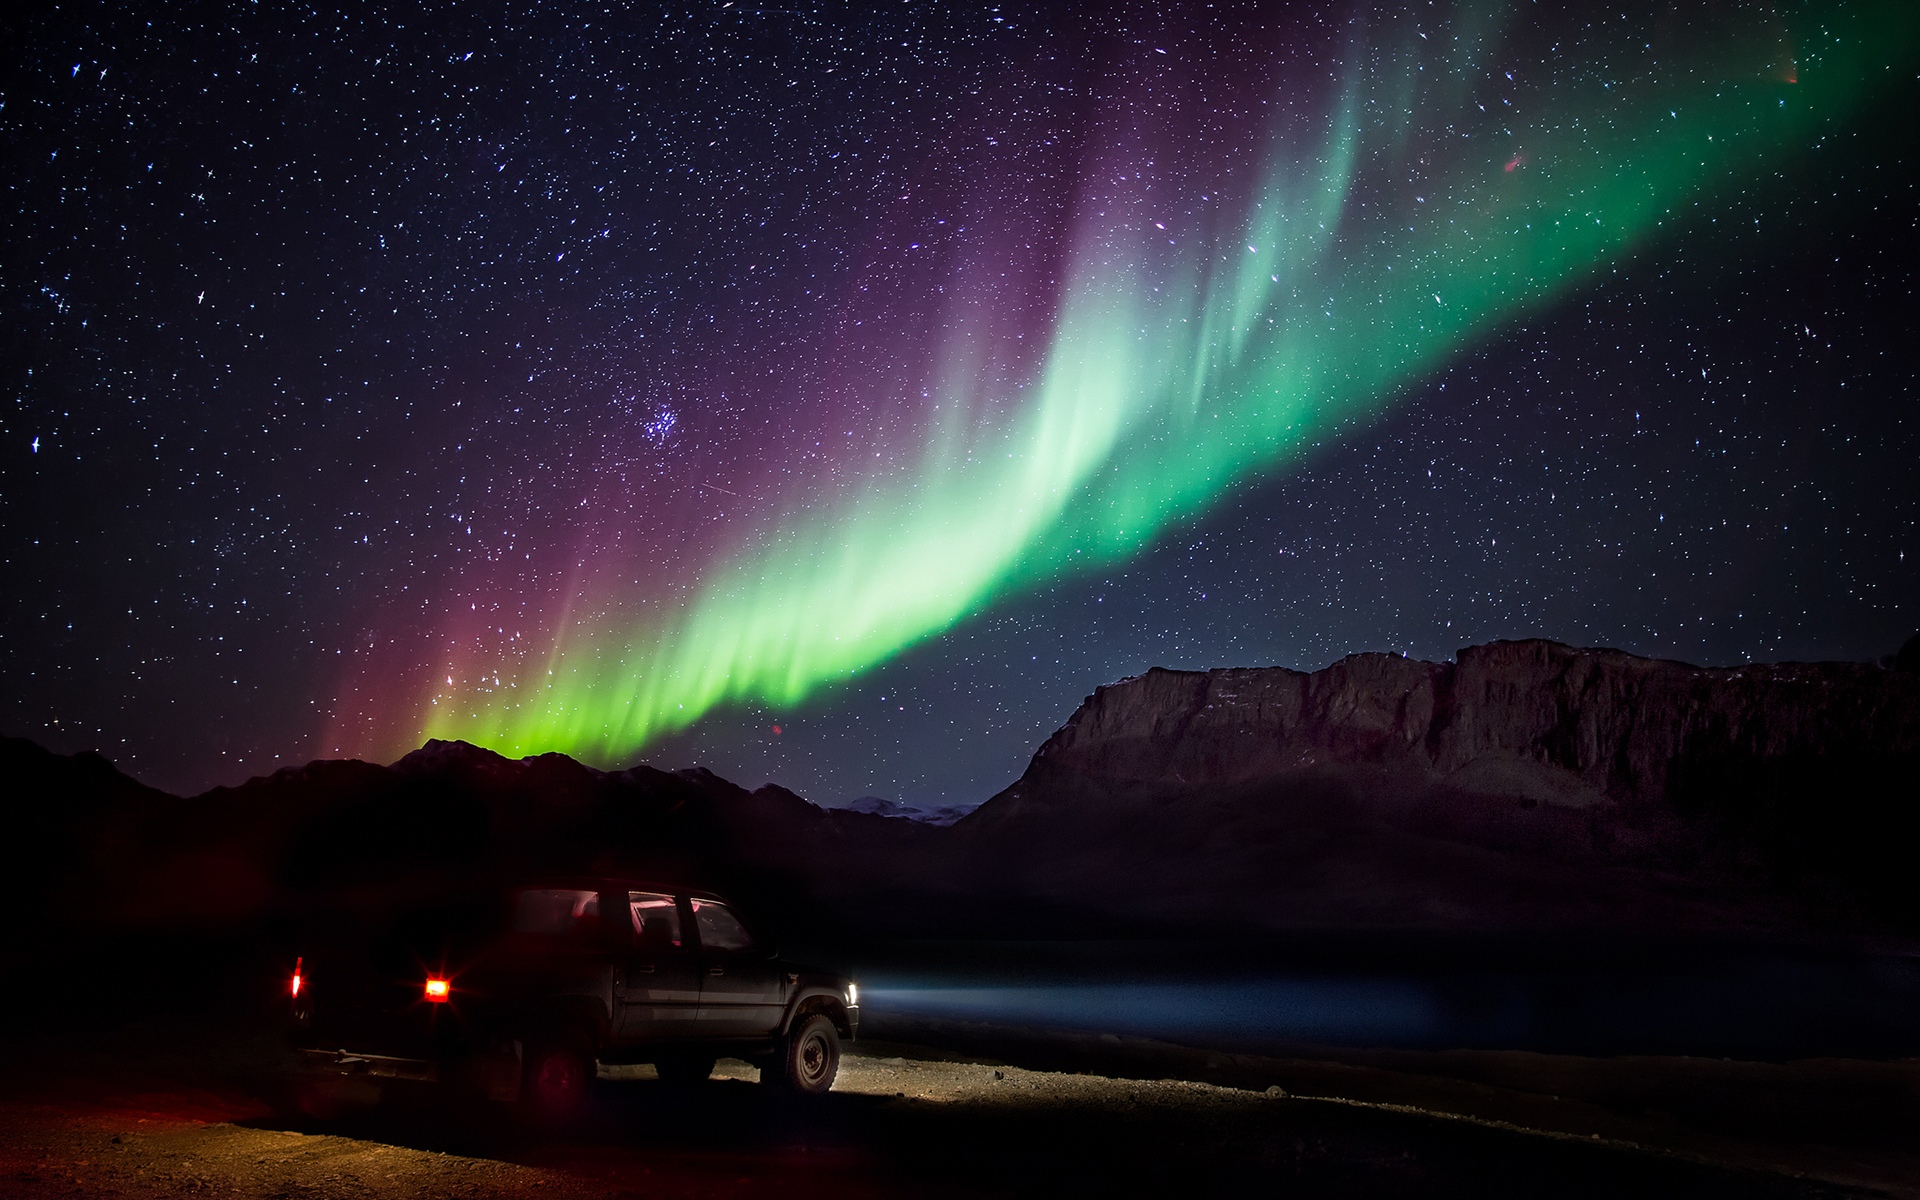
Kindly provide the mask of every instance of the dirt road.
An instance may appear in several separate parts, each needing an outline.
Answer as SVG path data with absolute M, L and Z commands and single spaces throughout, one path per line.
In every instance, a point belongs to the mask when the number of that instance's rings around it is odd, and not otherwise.
M 451 1108 L 429 1090 L 390 1088 L 376 1107 L 349 1107 L 323 1121 L 300 1111 L 268 1065 L 277 1060 L 272 1045 L 225 1029 L 184 1026 L 135 1028 L 15 1054 L 0 1079 L 0 1196 L 255 1197 L 283 1200 L 424 1197 L 624 1197 L 737 1196 L 828 1197 L 1246 1193 L 1318 1196 L 1663 1196 L 1818 1197 L 1872 1194 L 1775 1171 L 1737 1169 L 1609 1140 L 1443 1116 L 1411 1106 L 1337 1096 L 1313 1098 L 1246 1086 L 1023 1069 L 910 1046 L 864 1045 L 846 1058 L 835 1092 L 814 1106 L 773 1102 L 744 1063 L 724 1062 L 712 1081 L 687 1093 L 661 1086 L 646 1067 L 608 1071 L 589 1119 L 562 1137 L 530 1137 L 490 1106 Z

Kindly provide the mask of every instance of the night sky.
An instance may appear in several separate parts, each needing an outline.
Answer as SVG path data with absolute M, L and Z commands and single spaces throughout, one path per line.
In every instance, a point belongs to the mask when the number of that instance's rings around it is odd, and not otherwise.
M 432 735 L 610 765 L 704 765 L 750 786 L 773 779 L 821 802 L 976 803 L 1001 788 L 1092 688 L 1153 666 L 1320 665 L 1365 649 L 1438 659 L 1490 638 L 1540 636 L 1704 663 L 1887 656 L 1920 627 L 1915 320 L 1919 23 L 1904 4 L 1699 3 L 1034 6 L 461 5 L 59 4 L 1 17 L 0 134 L 7 212 L 0 234 L 0 730 L 67 752 L 96 749 L 145 782 L 185 792 L 325 756 L 391 760 Z

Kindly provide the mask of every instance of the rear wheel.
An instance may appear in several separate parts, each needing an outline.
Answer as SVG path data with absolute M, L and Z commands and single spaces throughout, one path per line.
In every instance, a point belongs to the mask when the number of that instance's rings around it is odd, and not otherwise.
M 531 1040 L 527 1045 L 523 1060 L 520 1099 L 523 1111 L 536 1122 L 550 1127 L 562 1125 L 579 1116 L 586 1107 L 595 1076 L 595 1063 L 590 1046 L 576 1034 L 557 1034 Z
M 784 1089 L 797 1094 L 811 1096 L 824 1094 L 830 1089 L 837 1073 L 840 1050 L 838 1033 L 830 1019 L 818 1012 L 797 1019 L 784 1042 L 773 1066 L 777 1072 L 773 1079 Z
M 663 1083 L 677 1087 L 689 1087 L 705 1081 L 709 1078 L 716 1064 L 716 1057 L 709 1055 L 685 1054 L 660 1058 L 655 1065 L 657 1074 Z

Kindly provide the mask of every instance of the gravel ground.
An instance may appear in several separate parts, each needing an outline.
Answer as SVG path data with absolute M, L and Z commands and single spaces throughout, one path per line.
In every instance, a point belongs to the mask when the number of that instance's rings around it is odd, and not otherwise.
M 917 1046 L 862 1044 L 846 1057 L 834 1093 L 813 1105 L 777 1102 L 758 1086 L 754 1068 L 727 1060 L 709 1083 L 685 1092 L 663 1087 L 646 1067 L 607 1070 L 590 1117 L 561 1137 L 532 1137 L 490 1104 L 460 1107 L 428 1088 L 329 1086 L 332 1100 L 360 1100 L 318 1120 L 285 1084 L 271 1040 L 191 1024 L 143 1027 L 13 1053 L 0 1071 L 0 1195 L 12 1197 L 260 1197 L 274 1200 L 412 1197 L 740 1196 L 825 1197 L 1139 1194 L 1143 1189 L 1197 1195 L 1285 1192 L 1305 1196 L 1539 1196 L 1834 1197 L 1874 1192 L 1651 1152 L 1623 1142 L 1346 1096 L 1302 1097 L 1273 1088 L 1024 1068 Z

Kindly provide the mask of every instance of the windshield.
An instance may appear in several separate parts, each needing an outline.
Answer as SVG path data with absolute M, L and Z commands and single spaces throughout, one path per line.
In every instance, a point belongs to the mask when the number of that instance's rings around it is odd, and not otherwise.
M 691 904 L 702 947 L 708 951 L 729 952 L 744 952 L 753 950 L 753 940 L 725 904 L 709 899 L 692 899 Z

